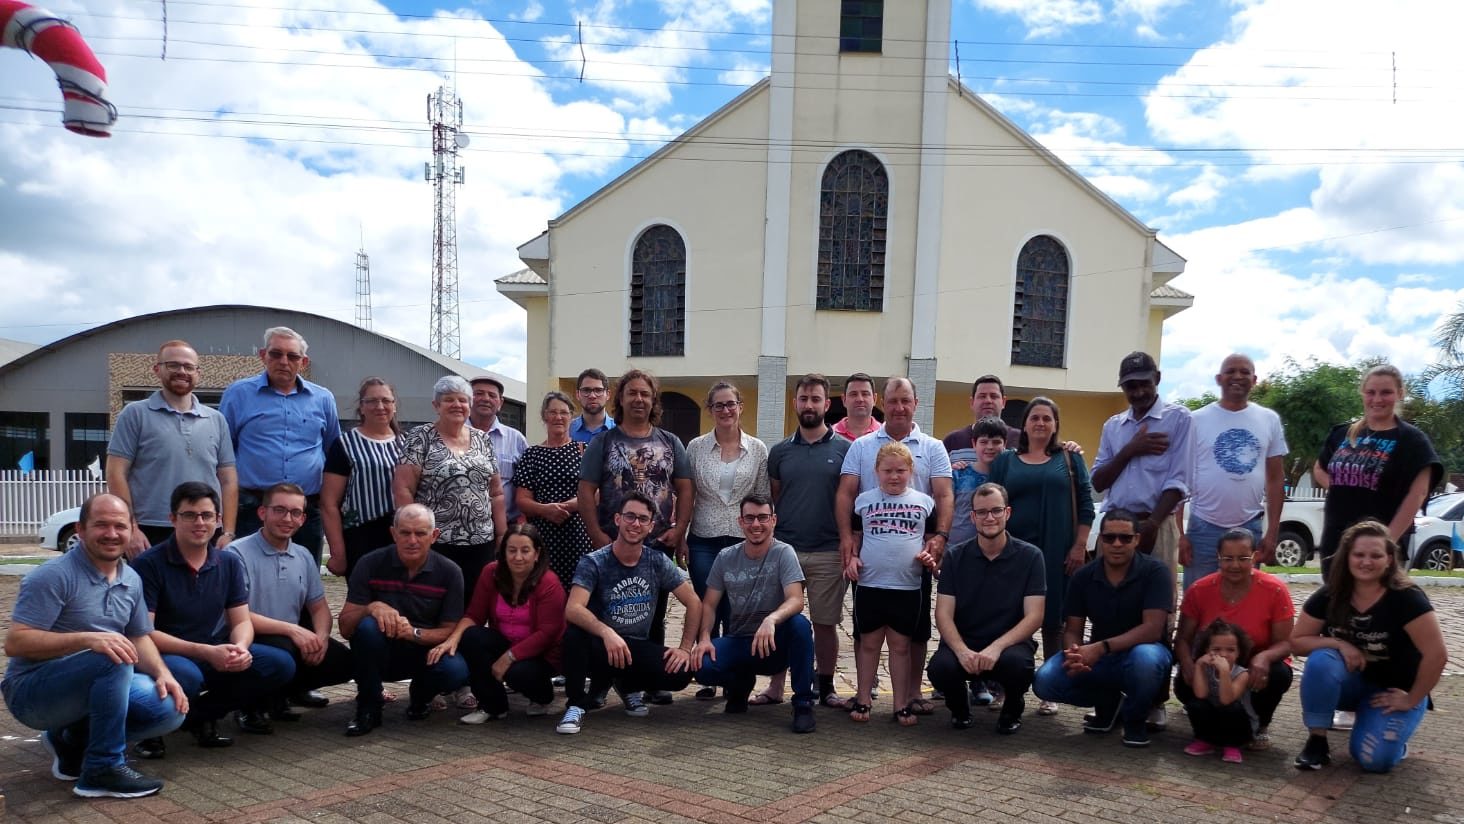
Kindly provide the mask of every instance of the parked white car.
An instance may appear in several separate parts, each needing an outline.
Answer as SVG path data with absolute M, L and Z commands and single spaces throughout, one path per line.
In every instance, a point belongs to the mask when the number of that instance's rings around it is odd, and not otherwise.
M 1415 520 L 1415 533 L 1412 540 L 1409 568 L 1415 569 L 1446 570 L 1464 567 L 1464 551 L 1456 547 L 1456 537 L 1464 537 L 1458 535 L 1464 515 L 1464 492 L 1454 492 L 1437 496 L 1429 500 L 1425 508 L 1429 514 L 1417 516 Z
M 1302 567 L 1314 554 L 1322 533 L 1324 501 L 1319 499 L 1288 499 L 1283 503 L 1275 557 L 1275 564 L 1288 567 Z
M 75 526 L 80 516 L 80 506 L 55 513 L 45 520 L 39 530 L 40 545 L 42 548 L 62 551 L 69 551 L 79 545 L 79 537 L 76 533 Z

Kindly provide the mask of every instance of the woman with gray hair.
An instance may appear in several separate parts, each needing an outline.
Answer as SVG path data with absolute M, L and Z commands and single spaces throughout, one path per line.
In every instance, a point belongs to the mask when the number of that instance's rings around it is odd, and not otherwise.
M 396 507 L 419 502 L 433 511 L 440 534 L 432 548 L 456 563 L 463 570 L 465 601 L 495 551 L 495 537 L 502 534 L 506 524 L 503 491 L 497 460 L 487 434 L 470 426 L 471 388 L 463 378 L 454 375 L 441 378 L 435 383 L 433 405 L 438 420 L 409 429 L 402 437 L 401 458 L 394 471 L 392 489 Z
M 515 465 L 514 480 L 518 507 L 538 531 L 547 550 L 549 567 L 567 591 L 580 557 L 592 549 L 585 525 L 578 512 L 578 486 L 581 458 L 585 444 L 570 439 L 569 428 L 575 414 L 574 404 L 566 394 L 551 390 L 545 395 L 541 405 L 541 416 L 547 435 L 543 443 L 528 448 Z

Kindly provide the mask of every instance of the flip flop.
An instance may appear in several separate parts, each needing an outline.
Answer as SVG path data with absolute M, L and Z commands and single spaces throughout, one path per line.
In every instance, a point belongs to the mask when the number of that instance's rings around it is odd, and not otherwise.
M 861 704 L 856 701 L 850 705 L 849 716 L 851 720 L 860 723 L 865 723 L 869 721 L 872 708 L 870 704 Z
M 905 709 L 915 716 L 928 716 L 934 714 L 936 707 L 934 703 L 927 699 L 919 698 L 910 702 Z
M 915 726 L 918 722 L 918 713 L 915 709 L 913 703 L 897 711 L 893 715 L 893 719 L 902 726 Z
M 854 703 L 852 698 L 845 698 L 831 692 L 826 694 L 818 700 L 825 707 L 837 710 L 849 711 L 852 707 Z
M 780 698 L 775 698 L 764 692 L 756 695 L 748 700 L 748 706 L 760 706 L 775 705 L 784 703 L 784 699 Z

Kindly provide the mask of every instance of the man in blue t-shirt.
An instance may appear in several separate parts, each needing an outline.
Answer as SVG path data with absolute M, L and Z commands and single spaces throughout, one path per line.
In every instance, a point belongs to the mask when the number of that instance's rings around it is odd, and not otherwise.
M 582 557 L 575 572 L 566 608 L 567 627 L 562 645 L 567 709 L 556 730 L 563 735 L 579 733 L 585 712 L 593 707 L 584 690 L 587 676 L 600 686 L 617 680 L 627 716 L 644 717 L 649 711 L 640 692 L 647 690 L 675 691 L 687 687 L 699 662 L 691 654 L 697 636 L 701 605 L 688 578 L 665 554 L 648 550 L 645 542 L 656 516 L 656 508 L 648 497 L 634 489 L 623 496 L 615 516 L 616 540 Z M 650 638 L 658 600 L 668 591 L 685 607 L 686 616 L 679 647 L 668 648 Z

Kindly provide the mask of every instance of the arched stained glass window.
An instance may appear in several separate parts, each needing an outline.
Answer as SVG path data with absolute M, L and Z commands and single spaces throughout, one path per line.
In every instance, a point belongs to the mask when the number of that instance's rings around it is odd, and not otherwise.
M 1011 364 L 1059 368 L 1065 367 L 1066 336 L 1068 320 L 1068 299 L 1071 276 L 1069 256 L 1064 246 L 1052 236 L 1040 235 L 1029 240 L 1021 251 L 1017 264 L 1011 355 Z
M 817 268 L 817 309 L 882 311 L 889 198 L 889 180 L 884 166 L 870 152 L 851 149 L 836 156 L 829 164 L 822 177 Z
M 630 355 L 635 356 L 684 356 L 685 329 L 686 246 L 680 234 L 670 226 L 659 224 L 645 230 L 637 240 L 633 250 L 630 305 Z

